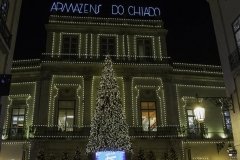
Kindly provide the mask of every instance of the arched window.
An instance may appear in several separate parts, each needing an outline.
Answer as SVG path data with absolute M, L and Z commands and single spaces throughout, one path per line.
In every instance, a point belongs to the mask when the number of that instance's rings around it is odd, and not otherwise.
M 9 1 L 7 0 L 2 0 L 1 7 L 0 8 L 0 12 L 1 18 L 4 22 L 5 20 L 6 22 L 8 13 L 9 7 Z

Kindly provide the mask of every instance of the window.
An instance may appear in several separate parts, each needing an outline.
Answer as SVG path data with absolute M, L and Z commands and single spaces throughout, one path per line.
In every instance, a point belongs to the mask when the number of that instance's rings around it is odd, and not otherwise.
M 7 0 L 3 0 L 0 7 L 0 13 L 1 17 L 5 22 L 7 19 L 8 12 L 9 6 L 9 1 Z
M 188 130 L 190 133 L 195 132 L 195 128 L 198 127 L 196 125 L 194 113 L 192 109 L 187 109 L 187 116 Z
M 74 35 L 63 35 L 62 40 L 62 53 L 65 54 L 77 54 L 78 52 L 78 36 Z
M 60 100 L 59 103 L 58 119 L 58 123 L 59 129 L 61 129 L 63 131 L 73 131 L 74 119 L 74 113 L 75 105 L 75 101 L 66 101 Z
M 116 53 L 116 48 L 115 48 L 116 46 L 115 37 L 101 37 L 100 40 L 100 54 L 103 55 L 107 55 L 107 54 L 111 55 L 115 55 Z
M 233 25 L 233 29 L 235 37 L 235 38 L 238 48 L 240 48 L 240 16 L 234 21 Z
M 224 110 L 223 113 L 225 127 L 226 131 L 231 133 L 232 131 L 231 121 L 230 116 L 230 112 L 228 110 Z
M 12 119 L 10 133 L 11 136 L 16 136 L 23 135 L 24 128 L 25 116 L 25 108 L 13 108 L 12 113 Z
M 155 102 L 141 102 L 141 109 L 142 123 L 143 131 L 157 131 L 157 124 L 156 109 Z
M 137 55 L 140 56 L 152 56 L 152 49 L 151 38 L 140 38 L 138 39 L 137 40 Z

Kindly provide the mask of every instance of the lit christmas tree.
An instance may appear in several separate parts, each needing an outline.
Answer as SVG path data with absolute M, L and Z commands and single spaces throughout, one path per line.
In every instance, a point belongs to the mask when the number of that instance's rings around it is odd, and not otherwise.
M 130 152 L 132 151 L 131 147 L 130 138 L 128 134 L 128 128 L 122 106 L 121 101 L 120 94 L 112 65 L 112 61 L 108 55 L 105 59 L 105 63 L 104 68 L 102 72 L 100 84 L 97 94 L 95 115 L 92 120 L 90 134 L 88 143 L 85 151 L 89 154 L 94 153 L 98 151 L 123 151 Z

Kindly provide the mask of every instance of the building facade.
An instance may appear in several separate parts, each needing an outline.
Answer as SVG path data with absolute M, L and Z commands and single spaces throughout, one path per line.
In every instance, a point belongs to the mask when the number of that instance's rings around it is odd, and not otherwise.
M 47 53 L 43 53 L 40 59 L 18 60 L 13 62 L 12 72 L 13 74 L 10 94 L 8 98 L 7 113 L 4 118 L 2 153 L 2 159 L 29 159 L 33 160 L 42 154 L 57 160 L 68 154 L 71 159 L 78 148 L 82 153 L 82 157 L 88 158 L 84 155 L 91 122 L 95 107 L 97 90 L 100 80 L 100 76 L 106 54 L 111 56 L 121 95 L 123 108 L 129 128 L 129 132 L 134 152 L 131 156 L 134 160 L 141 149 L 145 153 L 146 157 L 151 150 L 158 160 L 176 157 L 182 160 L 198 159 L 221 160 L 229 159 L 227 149 L 232 144 L 231 127 L 229 112 L 229 108 L 223 100 L 226 95 L 221 67 L 208 65 L 177 63 L 171 62 L 171 58 L 167 56 L 166 43 L 166 31 L 161 20 L 145 20 L 135 19 L 65 16 L 51 15 L 46 26 L 47 34 L 47 42 L 46 47 Z M 197 121 L 194 113 L 195 103 L 202 103 L 206 111 L 205 118 L 201 123 Z
M 231 1 L 217 0 L 208 0 L 212 14 L 214 27 L 217 41 L 220 58 L 223 70 L 225 85 L 226 83 L 227 94 L 232 97 L 233 101 L 234 110 L 231 114 L 233 129 L 234 145 L 238 153 L 238 159 L 240 159 L 240 132 L 239 128 L 240 122 L 240 105 L 239 101 L 240 97 L 239 96 L 240 90 L 239 64 L 240 60 L 239 56 L 240 36 L 240 2 L 236 0 Z
M 4 116 L 6 110 L 5 106 L 7 105 L 6 101 L 7 99 L 6 95 L 8 95 L 9 89 L 10 79 L 9 81 L 9 76 L 11 68 L 13 56 L 15 45 L 17 30 L 20 11 L 22 0 L 0 0 L 0 126 L 2 129 L 3 123 L 3 114 Z

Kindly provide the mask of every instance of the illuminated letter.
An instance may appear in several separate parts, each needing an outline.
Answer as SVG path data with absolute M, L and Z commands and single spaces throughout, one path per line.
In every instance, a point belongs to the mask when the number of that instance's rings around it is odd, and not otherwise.
M 144 16 L 149 15 L 147 16 L 151 16 L 150 11 L 150 7 L 145 7 L 144 14 Z
M 137 15 L 141 16 L 141 9 L 142 8 L 138 7 L 138 11 L 136 11 L 136 7 L 134 7 L 134 15 L 139 14 Z
M 141 16 L 144 16 L 144 7 L 140 7 L 141 9 Z
M 89 11 L 87 7 L 90 5 L 88 4 L 84 4 L 84 13 L 89 13 Z
M 64 9 L 65 7 L 67 11 L 67 14 L 71 9 L 72 11 L 73 13 L 73 6 L 71 2 L 69 6 L 66 2 L 64 5 Z
M 97 5 L 94 5 L 94 6 L 91 4 L 89 4 L 90 8 L 89 6 L 89 12 L 91 13 L 95 13 L 96 14 L 97 9 Z
M 79 12 L 79 8 L 78 4 L 75 4 L 75 6 L 73 10 L 73 13 L 77 12 L 75 11 Z
M 100 7 L 103 5 L 99 4 L 101 5 L 98 5 L 98 10 L 99 11 L 95 12 L 95 14 L 99 14 L 100 12 Z
M 119 7 L 118 5 L 118 13 L 121 15 L 125 14 L 124 13 L 124 8 L 121 4 Z M 119 8 L 120 8 L 122 12 L 120 12 Z
M 118 13 L 117 12 L 118 11 L 118 6 L 117 5 L 112 5 L 112 15 L 117 15 Z M 116 10 L 116 12 L 114 12 Z M 116 8 L 116 9 L 115 8 Z M 115 10 L 114 9 L 115 9 Z
M 133 11 L 133 6 L 129 6 L 128 9 L 128 14 L 132 16 L 134 16 L 134 11 L 131 12 L 132 9 Z
M 54 2 L 51 8 L 50 12 L 54 11 L 52 10 L 58 11 L 58 8 L 56 3 Z
M 82 12 L 83 5 L 84 4 L 80 3 L 78 5 L 79 10 L 78 8 L 78 11 L 80 14 L 84 12 Z
M 57 2 L 57 7 L 59 11 L 60 9 L 63 13 L 64 7 L 63 9 L 63 4 L 59 2 Z M 60 6 L 61 6 L 61 7 L 60 8 Z
M 155 9 L 155 16 L 160 16 L 161 13 L 159 8 L 157 6 Z
M 118 5 L 112 5 L 112 15 L 118 15 L 116 14 L 123 15 L 124 13 L 124 7 L 121 5 L 116 6 Z M 116 12 L 114 12 L 114 8 L 116 8 Z M 120 11 L 121 8 L 121 13 Z M 120 9 L 119 10 L 119 8 L 120 8 Z

